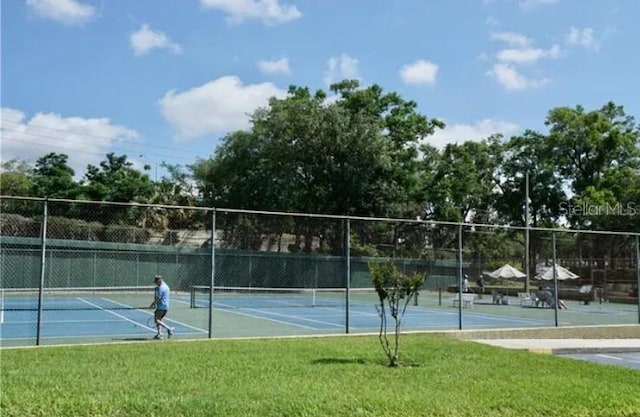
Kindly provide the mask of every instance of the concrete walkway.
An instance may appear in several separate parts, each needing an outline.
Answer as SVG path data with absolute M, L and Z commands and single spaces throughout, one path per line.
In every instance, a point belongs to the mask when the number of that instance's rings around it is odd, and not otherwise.
M 578 339 L 573 339 L 472 339 L 476 342 L 504 348 L 513 349 L 526 350 L 531 352 L 551 354 L 597 353 L 609 353 L 640 352 L 640 339 Z

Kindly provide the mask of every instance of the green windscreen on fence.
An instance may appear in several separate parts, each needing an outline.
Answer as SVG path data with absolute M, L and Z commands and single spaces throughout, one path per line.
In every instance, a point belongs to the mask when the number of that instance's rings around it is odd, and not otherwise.
M 192 285 L 208 285 L 211 280 L 211 249 L 134 244 L 59 240 L 53 239 L 47 242 L 46 265 L 45 276 L 50 287 L 108 287 L 149 285 L 152 277 L 158 274 L 171 279 L 176 289 L 187 290 Z M 216 252 L 216 285 L 233 287 L 296 288 L 340 288 L 346 286 L 344 257 L 226 249 L 220 249 Z M 33 238 L 5 237 L 1 248 L 3 261 L 1 267 L 4 288 L 34 288 L 38 286 L 40 277 L 41 252 L 38 248 L 40 240 Z M 404 273 L 426 273 L 425 288 L 436 289 L 456 284 L 456 262 L 445 260 L 393 259 Z M 351 258 L 351 288 L 371 288 L 368 263 L 375 258 Z

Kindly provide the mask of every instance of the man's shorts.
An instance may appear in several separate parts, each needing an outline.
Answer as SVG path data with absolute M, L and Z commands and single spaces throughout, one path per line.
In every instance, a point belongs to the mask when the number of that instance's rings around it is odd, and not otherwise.
M 155 310 L 155 320 L 162 320 L 166 315 L 168 311 L 169 310 Z

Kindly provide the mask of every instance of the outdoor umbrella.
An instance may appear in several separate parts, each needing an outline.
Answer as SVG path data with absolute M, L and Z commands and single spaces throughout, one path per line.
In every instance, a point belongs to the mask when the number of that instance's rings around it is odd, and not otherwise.
M 523 278 L 527 276 L 525 274 L 509 264 L 506 264 L 494 271 L 489 273 L 488 275 L 494 278 L 513 279 Z
M 557 279 L 560 280 L 575 279 L 579 277 L 578 275 L 561 266 L 557 264 L 555 266 Z M 535 278 L 545 280 L 554 280 L 553 266 L 549 266 L 544 268 L 541 273 Z

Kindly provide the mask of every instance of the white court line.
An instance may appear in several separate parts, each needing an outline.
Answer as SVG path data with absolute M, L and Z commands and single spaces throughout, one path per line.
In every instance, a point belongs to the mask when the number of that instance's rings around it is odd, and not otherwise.
M 72 323 L 100 323 L 119 322 L 122 320 L 110 320 L 104 319 L 102 320 L 43 320 L 42 322 L 43 324 Z M 15 325 L 19 324 L 22 325 L 27 324 L 31 324 L 36 325 L 38 321 L 35 320 L 31 321 L 16 321 L 6 322 L 2 324 L 9 325 Z
M 515 318 L 493 315 L 485 313 L 469 312 L 463 313 L 463 317 L 468 314 L 474 317 L 499 321 L 518 322 L 530 324 L 539 324 L 546 323 L 547 321 L 539 319 Z M 415 306 L 409 306 L 404 317 L 420 317 L 426 315 L 432 317 L 432 315 L 443 315 L 458 316 L 458 312 L 454 312 L 442 311 L 434 309 L 424 308 L 415 308 Z M 355 314 L 367 316 L 379 317 L 378 313 L 368 313 L 350 309 L 350 314 Z M 340 309 L 332 307 L 317 307 L 319 308 L 336 310 L 341 311 Z
M 551 319 L 547 320 L 543 319 L 538 319 L 532 318 L 532 319 L 516 317 L 504 316 L 493 315 L 488 313 L 481 313 L 473 311 L 468 311 L 463 313 L 463 317 L 473 317 L 481 319 L 487 319 L 497 321 L 517 322 L 531 324 L 543 324 L 548 323 Z M 431 309 L 417 310 L 413 310 L 418 313 L 423 312 L 429 314 L 439 315 L 443 315 L 458 316 L 458 312 L 453 312 L 441 311 L 436 309 L 430 308 Z
M 207 333 L 208 335 L 208 331 L 197 327 L 195 327 L 179 321 L 167 318 L 163 321 L 167 321 L 175 323 L 200 332 Z M 128 308 L 134 309 L 133 307 L 127 305 L 116 301 L 105 298 L 102 298 L 103 300 Z M 154 316 L 154 314 L 140 309 L 135 309 L 136 310 L 145 314 L 149 315 Z M 156 331 L 155 328 L 154 331 Z
M 273 312 L 264 310 L 248 308 L 243 308 L 243 310 L 246 310 L 258 312 L 264 314 L 277 316 L 286 317 L 290 319 L 302 320 L 336 327 L 345 328 L 344 324 L 339 324 L 312 319 L 308 319 L 301 316 L 296 316 L 278 313 Z
M 597 354 L 597 356 L 604 358 L 613 359 L 615 360 L 628 362 L 635 363 L 640 363 L 640 360 L 631 359 L 627 358 L 614 356 L 605 354 Z
M 114 312 L 106 309 L 88 301 L 81 298 L 78 298 L 78 300 L 97 308 L 110 314 L 112 314 L 120 318 L 132 323 L 137 326 L 147 329 L 153 332 L 156 332 L 156 329 L 151 328 L 142 324 L 132 320 L 124 316 Z
M 618 357 L 605 354 L 597 354 L 598 357 L 600 357 L 604 358 L 617 360 L 620 361 L 625 359 Z
M 49 336 L 41 336 L 41 339 L 68 339 L 93 338 L 98 338 L 102 339 L 106 338 L 127 337 L 140 337 L 139 334 L 133 333 L 127 334 L 116 334 L 84 335 Z M 29 340 L 36 340 L 36 335 L 29 337 L 4 337 L 0 339 L 0 347 L 4 341 Z M 195 332 L 180 332 L 184 335 L 199 334 Z M 152 338 L 147 340 L 153 340 Z
M 254 315 L 252 314 L 239 312 L 235 310 L 237 307 L 217 302 L 213 303 L 228 308 L 212 308 L 217 311 L 226 312 L 243 316 L 265 320 L 287 325 L 291 326 L 295 326 L 307 329 L 314 330 L 323 330 L 321 329 L 315 328 L 294 323 L 288 322 L 283 321 L 261 316 Z M 181 300 L 173 300 L 184 304 L 191 304 Z M 203 308 L 207 308 L 207 306 L 203 304 Z

